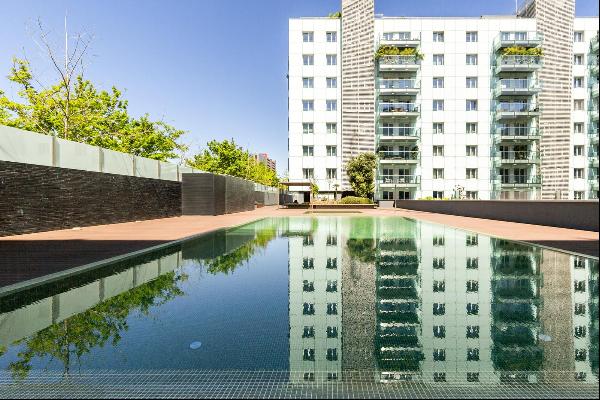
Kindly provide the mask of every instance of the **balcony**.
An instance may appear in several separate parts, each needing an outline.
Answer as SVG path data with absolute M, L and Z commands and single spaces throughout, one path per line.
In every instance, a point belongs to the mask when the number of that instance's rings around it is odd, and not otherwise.
M 597 34 L 594 38 L 592 38 L 590 46 L 590 51 L 593 53 L 598 53 L 599 47 L 599 38 Z
M 416 164 L 419 162 L 420 154 L 419 150 L 384 150 L 382 151 L 378 151 L 378 155 L 381 163 L 411 164 Z
M 526 141 L 539 140 L 541 137 L 541 132 L 537 128 L 514 126 L 500 126 L 495 128 L 495 132 L 499 137 L 499 141 Z
M 496 60 L 496 66 L 495 73 L 510 72 L 530 72 L 540 69 L 542 65 L 542 56 L 526 55 L 501 55 Z
M 524 118 L 539 116 L 539 108 L 537 104 L 530 102 L 498 102 L 495 108 L 496 119 L 501 119 Z
M 599 95 L 599 85 L 598 81 L 597 81 L 593 83 L 590 88 L 591 92 L 591 96 L 594 97 L 598 97 Z
M 382 102 L 384 103 L 379 103 L 378 107 L 379 117 L 418 117 L 420 113 L 419 111 L 419 107 L 416 103 L 402 102 Z
M 543 40 L 541 33 L 537 32 L 501 32 L 498 36 L 494 41 L 494 52 L 502 48 L 515 46 L 526 47 L 537 47 L 541 45 Z
M 412 175 L 380 175 L 377 182 L 380 187 L 417 187 L 420 182 L 420 176 Z
M 590 167 L 594 168 L 598 168 L 599 167 L 599 163 L 598 150 L 597 145 L 595 146 L 590 148 L 588 152 L 588 158 Z
M 378 129 L 378 133 L 377 137 L 380 142 L 409 141 L 415 141 L 419 139 L 420 135 L 420 129 L 410 126 L 379 126 Z
M 404 32 L 388 32 L 380 36 L 379 45 L 389 45 L 401 48 L 414 48 L 419 46 L 421 42 L 420 36 L 416 37 L 412 37 L 411 35 Z
M 599 111 L 598 104 L 595 104 L 591 103 L 588 109 L 589 111 L 590 118 L 593 122 L 597 122 L 599 119 Z
M 494 183 L 498 185 L 503 189 L 507 189 L 514 188 L 512 189 L 521 188 L 532 188 L 541 187 L 541 176 L 502 176 L 498 179 L 494 179 Z
M 588 67 L 594 76 L 597 76 L 599 71 L 599 57 L 597 56 L 590 55 L 588 61 Z
M 540 157 L 539 152 L 531 151 L 520 151 L 501 151 L 496 154 L 496 160 L 501 164 L 536 164 L 540 162 Z
M 598 128 L 594 128 L 590 127 L 588 131 L 589 138 L 589 142 L 592 144 L 598 144 L 599 140 L 599 132 Z
M 538 93 L 540 90 L 540 86 L 538 81 L 534 79 L 520 79 L 509 78 L 498 80 L 495 87 L 495 96 L 518 95 L 532 95 Z
M 420 67 L 421 61 L 416 56 L 412 55 L 388 55 L 380 57 L 378 63 L 380 71 L 417 71 Z
M 415 95 L 419 93 L 420 89 L 420 83 L 415 79 L 377 79 L 377 88 L 380 95 Z

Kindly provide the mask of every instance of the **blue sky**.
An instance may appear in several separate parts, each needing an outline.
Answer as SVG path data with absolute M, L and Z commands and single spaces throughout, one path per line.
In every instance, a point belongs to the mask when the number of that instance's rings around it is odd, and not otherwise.
M 184 139 L 190 144 L 192 150 L 197 150 L 211 139 L 235 138 L 238 143 L 254 152 L 267 152 L 277 160 L 279 173 L 283 173 L 287 164 L 287 22 L 289 17 L 308 16 L 321 16 L 340 9 L 341 0 L 176 0 L 104 0 L 100 1 L 56 0 L 0 0 L 3 17 L 0 26 L 0 88 L 10 95 L 14 94 L 5 78 L 10 69 L 12 56 L 26 54 L 39 74 L 46 77 L 51 67 L 41 56 L 32 36 L 38 16 L 58 43 L 62 38 L 65 12 L 67 13 L 71 32 L 89 31 L 94 37 L 85 75 L 101 88 L 108 88 L 113 85 L 124 91 L 133 115 L 149 112 L 152 118 L 161 119 L 189 132 Z M 477 16 L 485 14 L 509 14 L 514 12 L 514 0 L 422 0 L 416 1 L 394 0 L 376 0 L 376 12 L 396 16 Z M 599 15 L 597 0 L 577 0 L 576 15 L 581 16 Z

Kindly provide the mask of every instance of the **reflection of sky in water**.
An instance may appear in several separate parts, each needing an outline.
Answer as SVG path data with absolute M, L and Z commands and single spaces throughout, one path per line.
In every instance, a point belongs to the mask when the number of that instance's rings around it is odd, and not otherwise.
M 291 370 L 296 380 L 340 379 L 350 370 L 376 371 L 377 380 L 421 380 L 446 382 L 543 381 L 553 372 L 568 371 L 569 379 L 596 382 L 598 371 L 598 262 L 552 251 L 478 235 L 439 225 L 432 225 L 396 218 L 347 217 L 268 219 L 198 239 L 145 258 L 113 267 L 110 274 L 100 271 L 60 294 L 50 291 L 17 295 L 3 300 L 0 321 L 0 368 L 25 377 L 30 369 L 70 370 L 105 369 L 200 369 Z

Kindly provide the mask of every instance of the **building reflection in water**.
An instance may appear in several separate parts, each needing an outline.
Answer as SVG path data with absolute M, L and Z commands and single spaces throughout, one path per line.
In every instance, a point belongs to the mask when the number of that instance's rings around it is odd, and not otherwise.
M 470 383 L 488 383 L 579 381 L 598 382 L 598 261 L 437 225 L 392 218 L 356 218 L 321 217 L 311 222 L 305 219 L 291 220 L 290 227 L 296 233 L 289 238 L 290 302 L 290 375 L 292 380 L 301 381 L 364 378 L 366 373 L 378 382 L 400 381 Z

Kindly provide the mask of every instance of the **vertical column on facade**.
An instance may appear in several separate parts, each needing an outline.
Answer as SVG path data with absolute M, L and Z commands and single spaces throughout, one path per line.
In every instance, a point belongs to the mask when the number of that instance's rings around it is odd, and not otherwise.
M 590 101 L 588 107 L 589 116 L 588 125 L 588 134 L 589 138 L 588 155 L 589 162 L 588 171 L 588 199 L 599 199 L 599 140 L 599 84 L 598 80 L 599 66 L 599 39 L 597 33 L 592 39 L 590 43 L 590 50 L 588 56 L 588 67 L 589 74 L 588 78 L 590 95 L 589 94 Z
M 541 130 L 539 125 L 540 107 L 538 99 L 541 88 L 537 72 L 542 66 L 541 36 L 536 32 L 500 32 L 493 45 L 495 54 L 493 95 L 495 103 L 492 109 L 493 159 L 493 189 L 492 198 L 513 199 L 538 199 L 542 183 L 540 173 L 540 146 Z
M 373 53 L 374 23 L 374 0 L 342 0 L 342 134 L 342 190 L 350 190 L 345 168 L 348 161 L 353 157 L 365 152 L 372 152 L 374 148 L 374 68 Z
M 544 38 L 544 64 L 540 71 L 539 77 L 543 84 L 543 89 L 539 96 L 541 108 L 540 124 L 543 134 L 540 145 L 542 156 L 541 168 L 542 178 L 542 199 L 567 198 L 570 173 L 569 166 L 571 143 L 571 137 L 572 81 L 573 22 L 575 15 L 575 0 L 529 0 L 519 12 L 519 16 L 536 18 L 538 31 L 542 33 Z
M 378 46 L 376 54 L 376 149 L 378 158 L 376 188 L 376 200 L 414 199 L 420 184 L 420 177 L 418 173 L 420 154 L 419 148 L 420 130 L 417 123 L 420 116 L 420 85 L 419 76 L 421 56 L 419 50 L 421 37 L 410 32 L 384 32 L 382 37 L 378 39 Z

